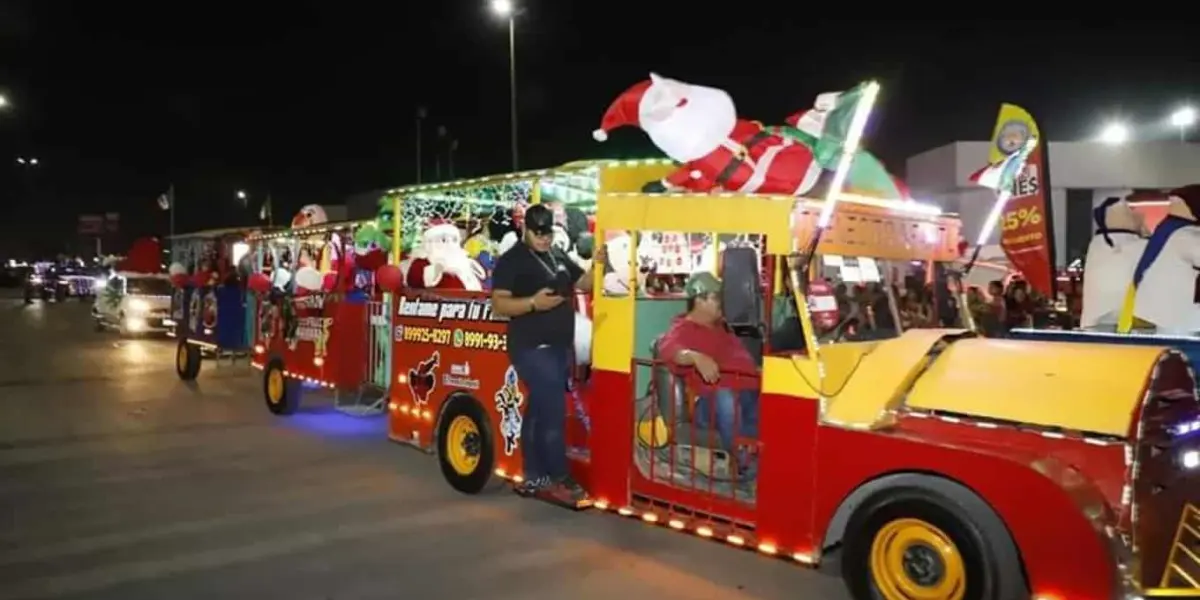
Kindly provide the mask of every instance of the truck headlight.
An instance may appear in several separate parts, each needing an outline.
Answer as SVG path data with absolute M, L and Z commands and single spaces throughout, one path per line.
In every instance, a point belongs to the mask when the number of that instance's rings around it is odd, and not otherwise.
M 1186 450 L 1180 454 L 1180 463 L 1184 469 L 1195 469 L 1200 468 L 1200 450 Z
M 144 300 L 134 299 L 129 302 L 128 307 L 130 312 L 139 313 L 147 312 L 150 308 L 149 304 Z

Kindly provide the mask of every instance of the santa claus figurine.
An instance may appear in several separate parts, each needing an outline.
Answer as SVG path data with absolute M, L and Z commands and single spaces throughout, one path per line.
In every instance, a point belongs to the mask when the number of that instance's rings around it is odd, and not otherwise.
M 1142 219 L 1125 200 L 1118 197 L 1110 197 L 1093 210 L 1093 215 L 1096 231 L 1090 243 L 1084 265 L 1083 302 L 1080 324 L 1081 328 L 1112 327 L 1117 325 L 1123 301 L 1133 277 L 1136 266 L 1147 245 L 1147 232 Z
M 1194 334 L 1200 330 L 1200 278 L 1200 183 L 1170 191 L 1168 216 L 1157 226 L 1150 237 L 1133 273 L 1133 286 L 1128 292 L 1135 299 L 1132 316 L 1155 325 L 1160 333 L 1179 334 Z M 1122 315 L 1121 330 L 1127 329 L 1132 323 L 1127 309 Z
M 486 274 L 481 265 L 470 257 L 462 245 L 461 232 L 454 223 L 446 220 L 436 220 L 431 222 L 422 235 L 420 251 L 413 253 L 414 257 L 407 267 L 405 277 L 407 286 L 416 289 L 443 289 L 477 291 L 483 290 L 482 282 Z
M 609 131 L 622 126 L 639 126 L 668 157 L 682 164 L 680 168 L 667 176 L 660 184 L 665 189 L 704 193 L 717 189 L 748 193 L 801 195 L 813 188 L 823 171 L 806 145 L 766 129 L 761 124 L 738 118 L 732 98 L 723 90 L 676 81 L 652 73 L 649 80 L 634 85 L 615 100 L 603 117 L 600 128 L 592 134 L 597 141 L 606 141 Z

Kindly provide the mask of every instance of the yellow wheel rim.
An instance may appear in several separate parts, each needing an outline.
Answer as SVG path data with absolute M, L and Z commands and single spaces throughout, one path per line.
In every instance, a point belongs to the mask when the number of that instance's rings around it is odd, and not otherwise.
M 268 400 L 272 403 L 277 403 L 282 400 L 285 385 L 283 373 L 277 369 L 273 369 L 268 373 L 267 384 L 267 388 Z
M 960 600 L 965 596 L 966 576 L 963 558 L 952 540 L 940 529 L 922 520 L 905 518 L 891 521 L 879 530 L 872 544 L 870 555 L 871 576 L 884 600 Z
M 447 459 L 455 472 L 461 475 L 469 475 L 474 473 L 480 461 L 479 436 L 480 431 L 475 422 L 467 416 L 457 416 L 451 422 L 447 432 L 446 449 Z
M 187 368 L 187 350 L 186 345 L 180 344 L 177 348 L 177 368 L 180 372 L 184 372 Z

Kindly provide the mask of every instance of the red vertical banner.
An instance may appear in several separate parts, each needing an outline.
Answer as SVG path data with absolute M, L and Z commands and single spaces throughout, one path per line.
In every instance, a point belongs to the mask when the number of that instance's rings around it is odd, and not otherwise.
M 996 165 L 1008 154 L 1019 149 L 1032 134 L 1040 140 L 1027 159 L 1023 169 L 1014 182 L 1011 196 L 1005 205 L 1000 218 L 1000 244 L 1012 267 L 1021 272 L 1032 288 L 1049 298 L 1054 298 L 1055 271 L 1052 220 L 1046 142 L 1042 141 L 1038 126 L 1029 113 L 1017 105 L 1003 104 L 994 133 L 990 162 Z

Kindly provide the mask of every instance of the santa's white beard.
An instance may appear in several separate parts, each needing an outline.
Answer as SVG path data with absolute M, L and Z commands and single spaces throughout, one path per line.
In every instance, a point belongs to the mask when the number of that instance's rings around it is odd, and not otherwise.
M 714 151 L 729 137 L 737 123 L 736 107 L 731 97 L 722 90 L 700 86 L 688 86 L 684 105 L 673 109 L 663 118 L 655 119 L 648 115 L 643 114 L 641 126 L 658 148 L 675 161 L 685 163 L 704 157 Z
M 430 258 L 430 264 L 439 268 L 445 273 L 458 277 L 466 289 L 474 291 L 482 290 L 482 283 L 475 269 L 476 263 L 466 252 L 459 249 L 459 252 L 442 252 Z

